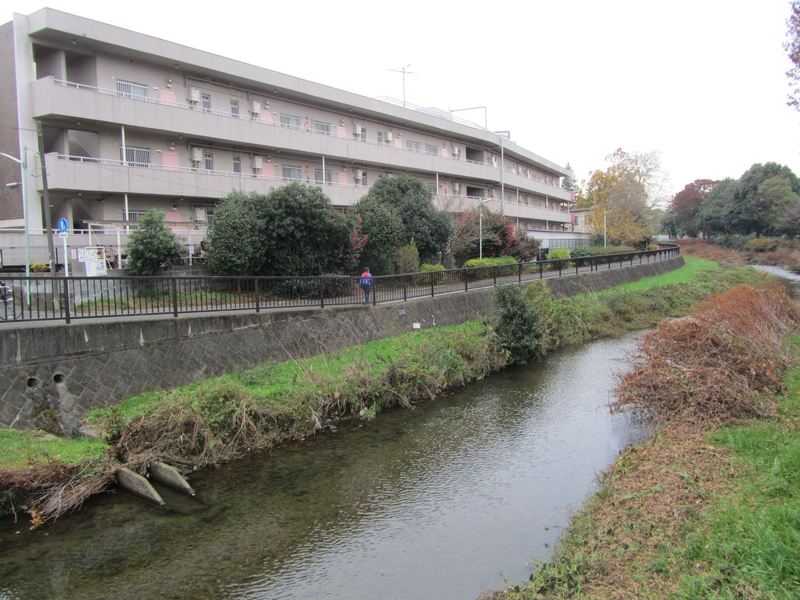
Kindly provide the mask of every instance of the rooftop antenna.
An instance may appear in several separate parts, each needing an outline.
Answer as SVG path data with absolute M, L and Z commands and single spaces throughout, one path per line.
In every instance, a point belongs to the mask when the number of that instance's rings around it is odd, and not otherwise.
M 406 88 L 405 83 L 407 74 L 418 74 L 409 70 L 408 70 L 412 65 L 409 64 L 397 69 L 389 69 L 389 71 L 401 73 L 402 75 L 402 95 L 403 107 L 407 106 L 406 105 Z

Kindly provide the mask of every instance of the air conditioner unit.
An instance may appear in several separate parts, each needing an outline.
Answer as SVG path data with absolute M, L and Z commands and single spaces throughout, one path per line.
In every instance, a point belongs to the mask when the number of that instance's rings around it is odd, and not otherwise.
M 354 134 L 356 137 L 360 137 L 362 133 L 362 129 L 361 125 L 356 125 L 354 130 Z
M 497 165 L 497 158 L 496 156 L 492 156 L 491 159 L 492 165 L 496 167 Z
M 360 170 L 361 169 L 356 169 L 354 179 L 355 179 L 355 183 L 359 185 L 366 179 L 367 175 L 366 171 Z
M 452 155 L 454 156 L 452 157 L 460 157 L 461 152 L 460 151 L 460 147 L 454 147 Z
M 252 167 L 254 172 L 260 171 L 263 167 L 263 156 L 259 155 L 254 155 L 252 159 Z
M 199 88 L 193 87 L 191 88 L 190 89 L 190 96 L 189 101 L 193 103 L 197 103 L 200 102 L 201 98 L 201 93 Z
M 191 160 L 195 163 L 199 163 L 203 161 L 203 149 L 199 147 L 193 147 L 191 150 Z
M 387 131 L 386 134 L 386 141 L 390 143 L 391 142 L 393 141 L 393 134 L 391 131 Z
M 251 114 L 255 117 L 256 117 L 260 116 L 261 110 L 261 102 L 254 99 L 251 103 Z
M 459 194 L 461 191 L 461 184 L 459 183 L 454 183 L 453 186 L 453 191 L 455 194 Z

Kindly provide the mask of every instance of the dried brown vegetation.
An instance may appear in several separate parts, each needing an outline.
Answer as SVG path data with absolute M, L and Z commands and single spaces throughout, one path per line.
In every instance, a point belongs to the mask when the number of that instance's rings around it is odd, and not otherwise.
M 653 414 L 663 420 L 680 420 L 692 423 L 721 423 L 739 419 L 770 414 L 774 405 L 763 397 L 765 393 L 779 391 L 782 386 L 782 375 L 790 359 L 784 340 L 794 327 L 798 316 L 796 308 L 781 288 L 759 290 L 746 286 L 738 286 L 728 291 L 715 296 L 700 305 L 692 317 L 665 321 L 645 337 L 634 360 L 634 370 L 620 377 L 617 399 L 613 405 L 616 410 L 627 407 Z
M 746 257 L 741 253 L 731 249 L 727 249 L 703 240 L 693 239 L 677 240 L 681 248 L 682 253 L 717 262 L 725 266 L 741 266 L 746 264 Z

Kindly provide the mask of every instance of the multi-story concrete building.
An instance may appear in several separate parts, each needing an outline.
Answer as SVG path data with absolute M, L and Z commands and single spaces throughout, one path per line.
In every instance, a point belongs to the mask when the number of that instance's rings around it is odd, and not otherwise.
M 263 192 L 290 180 L 321 186 L 335 206 L 346 207 L 358 201 L 378 178 L 390 174 L 411 174 L 425 182 L 441 207 L 455 212 L 480 205 L 505 214 L 537 238 L 566 237 L 573 230 L 569 211 L 570 193 L 560 188 L 560 178 L 569 171 L 497 134 L 433 109 L 416 109 L 351 93 L 55 10 L 43 9 L 28 16 L 15 15 L 12 22 L 0 27 L 0 77 L 0 152 L 19 157 L 27 149 L 29 167 L 21 172 L 17 164 L 0 157 L 0 182 L 18 181 L 21 173 L 27 185 L 1 189 L 0 226 L 22 225 L 24 189 L 30 229 L 42 229 L 42 177 L 33 154 L 38 151 L 37 124 L 43 126 L 43 147 L 53 220 L 65 216 L 75 229 L 130 226 L 148 208 L 161 208 L 172 227 L 202 231 L 213 214 L 215 203 L 233 190 Z

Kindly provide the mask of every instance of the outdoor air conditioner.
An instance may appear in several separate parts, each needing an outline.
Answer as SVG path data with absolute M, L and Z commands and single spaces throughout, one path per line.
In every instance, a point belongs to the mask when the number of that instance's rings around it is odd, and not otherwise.
M 202 223 L 206 223 L 208 219 L 207 218 L 207 212 L 206 207 L 194 207 L 193 212 L 193 218 L 195 222 Z
M 497 158 L 496 156 L 492 156 L 491 159 L 492 165 L 496 167 L 497 165 Z
M 261 110 L 261 102 L 257 100 L 253 100 L 251 103 L 251 114 L 255 117 L 256 117 L 260 116 Z
M 452 155 L 454 156 L 452 157 L 460 157 L 461 152 L 460 151 L 460 147 L 454 147 Z
M 386 138 L 385 138 L 387 143 L 391 143 L 393 140 L 393 134 L 391 131 L 387 131 L 386 134 Z
M 360 137 L 362 133 L 362 129 L 361 125 L 356 125 L 354 130 L 354 134 L 356 137 Z
M 454 183 L 453 186 L 453 191 L 455 194 L 459 194 L 461 191 L 461 184 L 459 183 Z
M 199 147 L 193 147 L 191 150 L 191 159 L 193 163 L 199 163 L 203 161 L 203 149 Z
M 193 87 L 191 88 L 190 89 L 190 99 L 189 97 L 190 102 L 195 103 L 196 103 L 200 102 L 201 98 L 201 93 L 199 88 Z
M 263 167 L 263 156 L 259 155 L 254 155 L 252 159 L 252 167 L 254 172 L 260 171 Z

